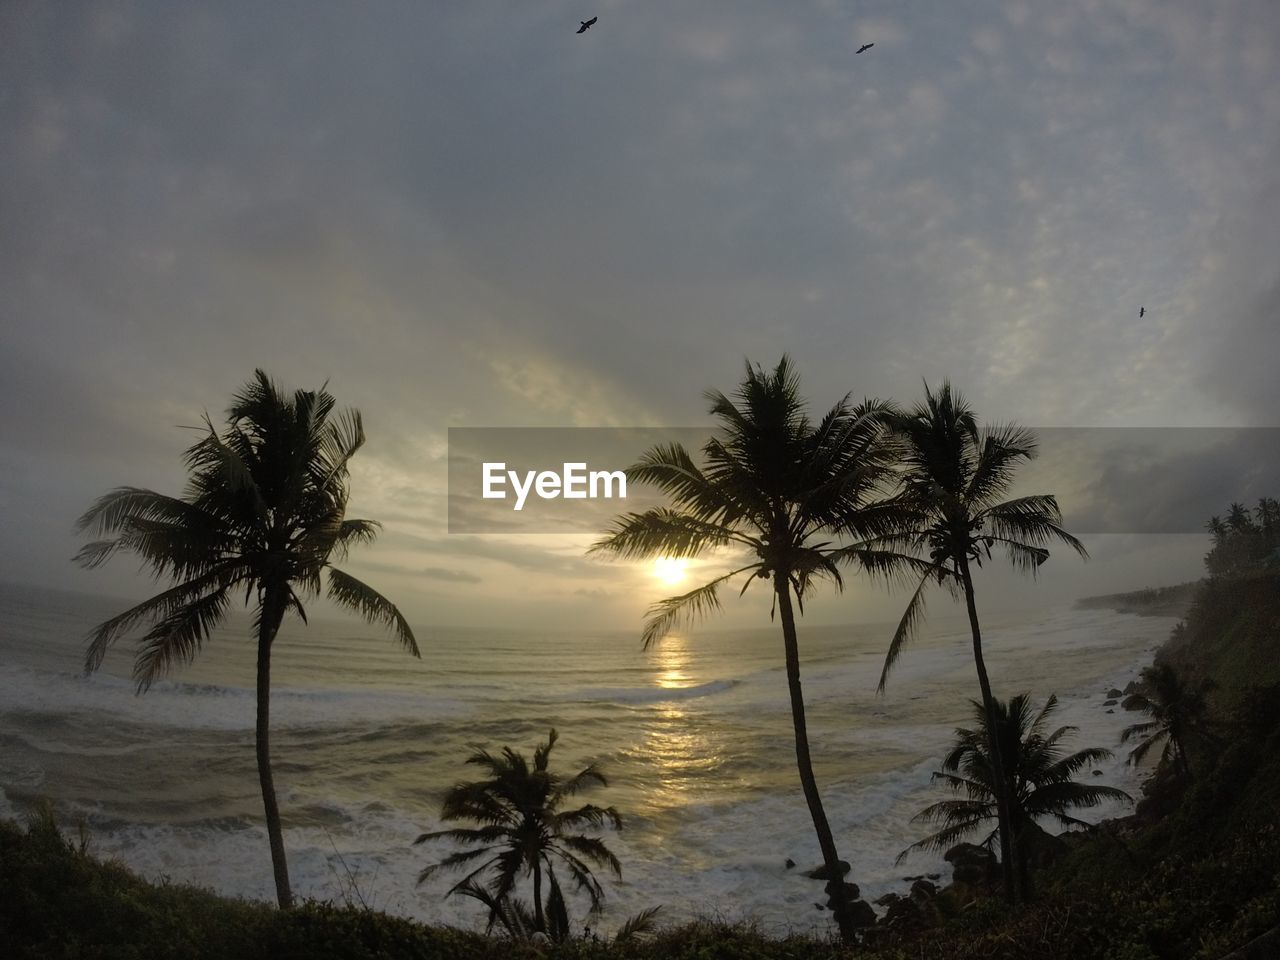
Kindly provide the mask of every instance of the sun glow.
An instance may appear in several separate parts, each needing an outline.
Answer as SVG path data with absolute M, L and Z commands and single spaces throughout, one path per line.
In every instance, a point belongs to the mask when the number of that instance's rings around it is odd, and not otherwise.
M 651 572 L 658 581 L 667 586 L 673 586 L 681 583 L 687 578 L 688 560 L 683 558 L 662 557 L 655 560 Z

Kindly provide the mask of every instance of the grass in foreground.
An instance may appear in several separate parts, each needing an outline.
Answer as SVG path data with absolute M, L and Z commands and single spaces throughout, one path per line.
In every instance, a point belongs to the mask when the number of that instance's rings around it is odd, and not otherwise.
M 99 862 L 78 842 L 60 833 L 50 817 L 43 814 L 24 829 L 11 822 L 0 823 L 0 956 L 18 958 L 177 958 L 411 960 L 489 960 L 542 956 L 572 960 L 619 960 L 752 958 L 756 960 L 863 957 L 883 960 L 1008 957 L 1035 960 L 1150 960 L 1168 958 L 1215 960 L 1280 924 L 1280 832 L 1273 826 L 1196 849 L 1169 826 L 1136 838 L 1101 836 L 1081 842 L 1047 880 L 1043 899 L 1014 910 L 993 899 L 937 927 L 914 934 L 884 934 L 859 948 L 807 937 L 767 938 L 748 925 L 697 923 L 667 928 L 642 941 L 620 943 L 580 940 L 545 947 L 420 923 L 367 910 L 312 903 L 284 912 L 267 905 L 226 898 L 186 886 L 148 883 L 118 864 Z

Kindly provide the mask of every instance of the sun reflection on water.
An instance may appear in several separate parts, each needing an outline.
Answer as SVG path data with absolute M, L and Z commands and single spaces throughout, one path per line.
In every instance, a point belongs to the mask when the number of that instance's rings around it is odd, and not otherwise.
M 711 726 L 698 705 L 674 700 L 654 704 L 647 719 L 645 740 L 640 749 L 656 775 L 646 790 L 648 802 L 660 811 L 689 806 L 715 788 L 715 772 L 723 765 L 723 758 Z M 701 681 L 692 668 L 692 657 L 687 637 L 671 635 L 658 642 L 653 649 L 655 674 L 654 680 L 658 687 L 675 691 L 692 687 Z
M 679 635 L 670 635 L 656 642 L 654 649 L 658 674 L 656 680 L 659 686 L 670 689 L 677 689 L 691 686 L 692 682 L 687 672 L 690 659 L 687 639 Z

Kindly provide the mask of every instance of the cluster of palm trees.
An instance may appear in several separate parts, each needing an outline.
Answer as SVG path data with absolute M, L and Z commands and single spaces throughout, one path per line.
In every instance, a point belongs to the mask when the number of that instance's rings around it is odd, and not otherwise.
M 840 401 L 814 423 L 808 418 L 794 367 L 785 356 L 771 372 L 750 363 L 736 394 L 707 393 L 719 430 L 702 447 L 700 463 L 679 444 L 652 448 L 628 474 L 660 488 L 672 505 L 620 517 L 593 550 L 625 558 L 698 557 L 718 550 L 741 558 L 735 568 L 694 590 L 656 603 L 643 630 L 646 647 L 689 618 L 720 609 L 720 588 L 740 577 L 742 593 L 758 579 L 769 589 L 781 627 L 799 776 L 823 859 L 834 916 L 846 941 L 857 937 L 856 916 L 812 766 L 801 683 L 796 619 L 819 581 L 842 588 L 845 571 L 855 570 L 915 587 L 884 659 L 880 688 L 924 617 L 926 589 L 935 582 L 966 602 L 980 693 L 980 721 L 946 762 L 990 793 L 987 808 L 934 805 L 951 833 L 995 812 L 1007 896 L 1019 898 L 1017 834 L 1026 819 L 1102 800 L 1106 788 L 1071 791 L 1062 779 L 1092 755 L 1087 751 L 1063 758 L 1053 753 L 1061 731 L 1044 738 L 1038 730 L 1053 702 L 1026 728 L 1026 701 L 1000 702 L 992 691 L 984 658 L 973 573 L 997 551 L 1033 575 L 1058 542 L 1085 556 L 1083 545 L 1063 529 L 1056 499 L 1046 494 L 1008 498 L 1017 467 L 1035 455 L 1036 439 L 1020 427 L 980 427 L 972 410 L 946 383 L 907 411 L 883 401 Z M 373 542 L 378 524 L 346 517 L 349 462 L 365 440 L 358 412 L 338 412 L 328 390 L 283 392 L 261 370 L 233 400 L 222 433 L 206 417 L 200 439 L 185 452 L 191 479 L 180 499 L 140 488 L 119 488 L 99 499 L 78 521 L 95 538 L 76 559 L 95 567 L 122 550 L 136 553 L 170 588 L 97 627 L 90 635 L 85 668 L 97 670 L 111 645 L 135 624 L 149 620 L 133 669 L 140 692 L 173 667 L 193 659 L 240 591 L 254 607 L 257 648 L 257 758 L 278 900 L 286 908 L 292 897 L 270 762 L 269 725 L 271 645 L 286 614 L 306 620 L 304 601 L 322 592 L 370 621 L 388 626 L 410 654 L 419 655 L 413 631 L 393 603 L 333 565 L 355 544 Z M 565 780 L 547 769 L 555 732 L 529 762 L 516 751 L 471 756 L 489 779 L 455 787 L 444 800 L 444 820 L 473 820 L 481 826 L 425 833 L 418 842 L 448 838 L 471 846 L 423 872 L 475 865 L 452 890 L 487 904 L 492 925 L 561 935 L 568 926 L 560 869 L 596 908 L 603 893 L 590 867 L 619 868 L 602 841 L 580 831 L 621 821 L 612 807 L 561 808 L 569 796 L 605 778 L 592 766 Z M 1027 795 L 1029 761 L 1050 779 Z M 531 904 L 513 895 L 520 876 L 532 878 Z
M 1206 567 L 1211 576 L 1237 576 L 1259 568 L 1280 569 L 1280 501 L 1269 497 L 1262 497 L 1253 510 L 1238 502 L 1231 504 L 1225 518 L 1216 515 L 1206 523 L 1212 539 L 1212 549 L 1205 559 Z
M 1004 765 L 998 734 L 1000 705 L 992 691 L 984 658 L 972 571 L 1000 550 L 1021 570 L 1034 574 L 1049 556 L 1047 545 L 1060 542 L 1085 557 L 1084 546 L 1062 528 L 1059 506 L 1052 494 L 1007 497 L 1018 467 L 1036 455 L 1036 441 L 1028 431 L 1015 426 L 981 427 L 966 401 L 946 383 L 908 411 L 877 399 L 853 405 L 847 395 L 815 422 L 809 419 L 794 367 L 785 355 L 772 372 L 747 362 L 745 377 L 732 398 L 713 390 L 706 395 L 719 428 L 701 450 L 701 464 L 679 444 L 653 447 L 627 475 L 660 488 L 671 505 L 623 515 L 592 549 L 628 559 L 704 556 L 717 551 L 741 558 L 732 570 L 689 592 L 657 602 L 642 633 L 646 646 L 682 623 L 720 608 L 720 588 L 740 577 L 742 594 L 758 579 L 768 583 L 782 631 L 799 775 L 828 877 L 840 878 L 839 856 L 813 771 L 801 684 L 796 615 L 820 580 L 841 588 L 845 569 L 858 570 L 887 580 L 908 579 L 916 586 L 889 646 L 879 686 L 884 689 L 890 670 L 923 619 L 926 589 L 933 581 L 964 598 L 969 618 L 990 762 L 1006 894 L 1012 901 L 1020 897 L 1011 796 L 1015 787 Z M 835 878 L 827 886 L 843 940 L 856 939 L 856 918 L 847 885 Z

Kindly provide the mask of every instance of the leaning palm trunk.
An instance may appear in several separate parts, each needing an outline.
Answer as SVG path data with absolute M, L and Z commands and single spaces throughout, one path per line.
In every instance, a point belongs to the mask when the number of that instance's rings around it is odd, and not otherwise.
M 272 590 L 264 600 L 259 627 L 257 668 L 256 755 L 278 903 L 281 909 L 291 908 L 293 901 L 279 811 L 270 761 L 270 666 L 271 648 L 283 615 L 283 606 Z
M 839 857 L 813 772 L 808 740 L 805 710 L 800 677 L 797 634 L 787 575 L 780 571 L 774 574 L 775 588 L 784 639 L 786 670 L 794 730 L 798 772 L 821 852 L 828 879 L 827 889 L 842 939 L 850 943 L 856 933 L 850 911 L 848 893 L 839 864 Z
M 1001 871 L 1005 897 L 1011 902 L 1017 902 L 1019 895 L 1015 866 L 1016 854 L 1009 800 L 1010 781 L 1005 774 L 998 734 L 998 726 L 994 699 L 982 651 L 982 640 L 971 576 L 967 563 L 962 558 L 960 566 L 972 636 L 974 659 L 979 682 L 986 721 L 995 798 L 998 817 L 998 830 L 1001 853 Z

